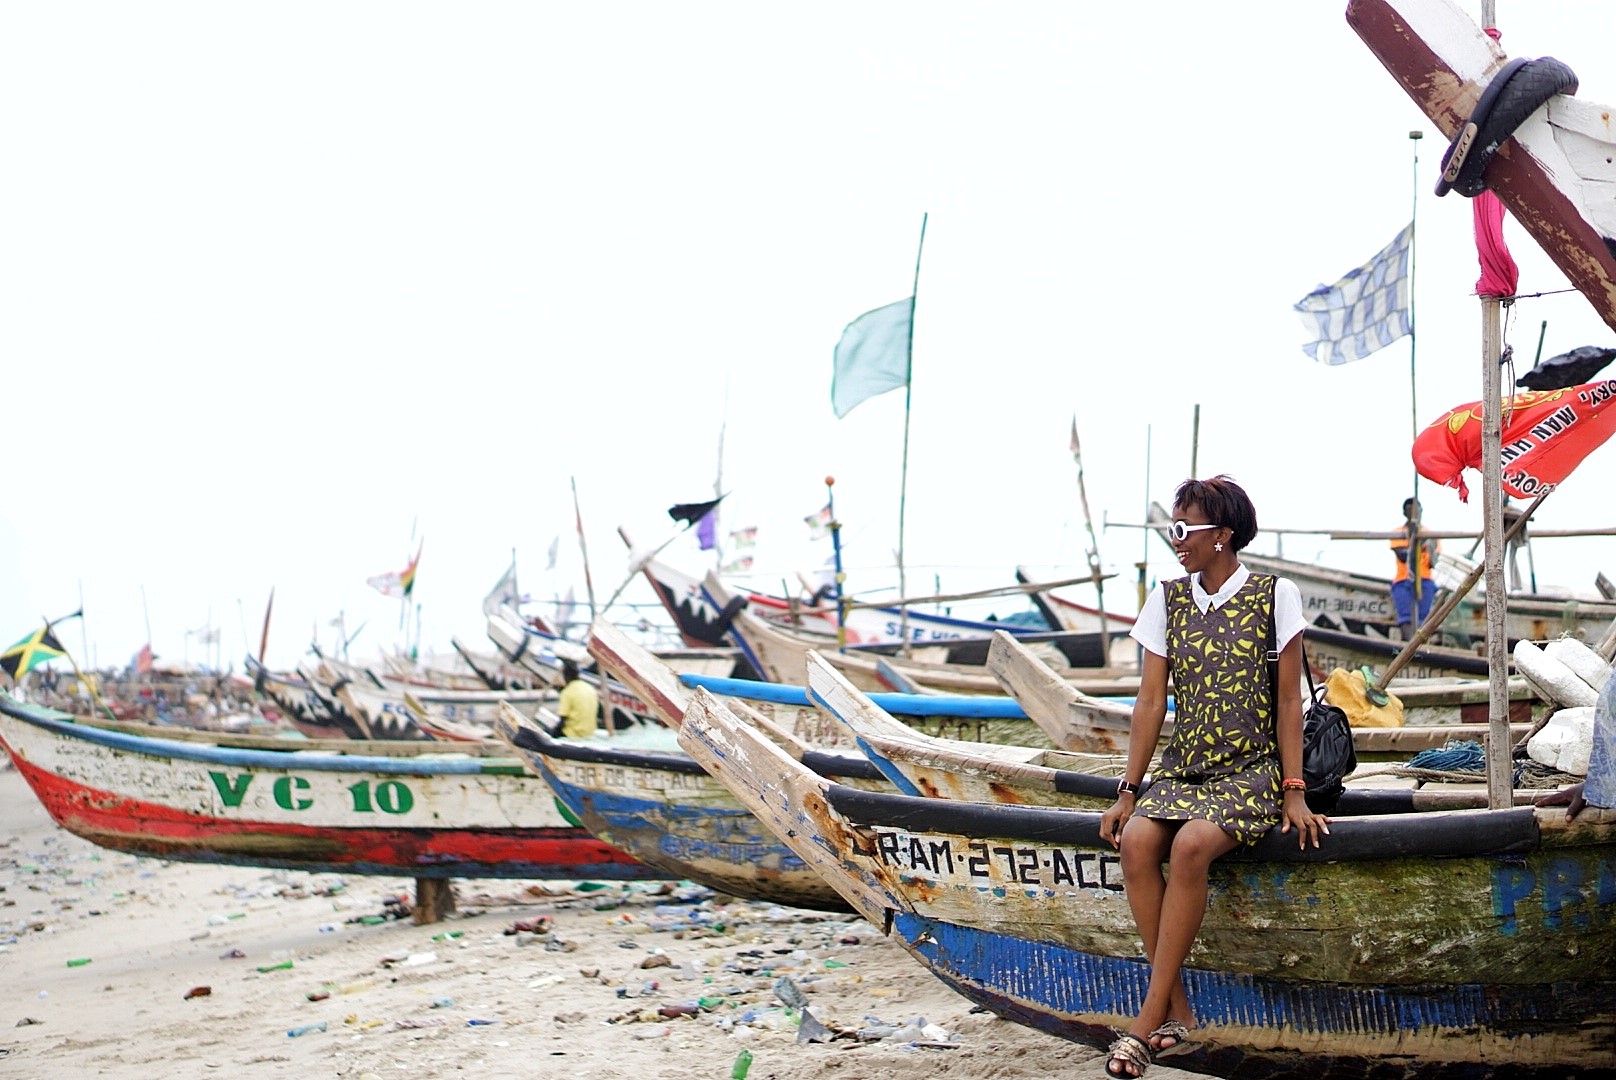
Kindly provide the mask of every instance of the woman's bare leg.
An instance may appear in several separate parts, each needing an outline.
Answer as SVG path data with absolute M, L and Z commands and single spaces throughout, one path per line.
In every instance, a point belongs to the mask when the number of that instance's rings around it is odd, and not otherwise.
M 1236 847 L 1236 841 L 1219 827 L 1207 821 L 1189 821 L 1179 827 L 1170 845 L 1168 875 L 1156 909 L 1157 922 L 1153 948 L 1146 946 L 1152 963 L 1150 984 L 1141 1011 L 1129 1033 L 1144 1039 L 1171 1016 L 1192 1027 L 1195 1023 L 1181 979 L 1181 968 L 1204 918 L 1208 892 L 1208 874 L 1211 861 Z M 1124 858 L 1124 880 L 1130 867 Z

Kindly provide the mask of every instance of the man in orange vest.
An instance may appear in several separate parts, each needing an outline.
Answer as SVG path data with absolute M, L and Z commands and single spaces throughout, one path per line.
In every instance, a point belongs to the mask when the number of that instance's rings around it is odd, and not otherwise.
M 1436 589 L 1430 570 L 1437 557 L 1439 546 L 1437 539 L 1419 539 L 1421 507 L 1417 499 L 1411 497 L 1403 502 L 1405 518 L 1401 534 L 1389 542 L 1397 561 L 1391 592 L 1399 633 L 1404 641 L 1412 639 L 1414 625 L 1423 624 L 1430 612 Z M 1417 556 L 1417 566 L 1412 562 Z

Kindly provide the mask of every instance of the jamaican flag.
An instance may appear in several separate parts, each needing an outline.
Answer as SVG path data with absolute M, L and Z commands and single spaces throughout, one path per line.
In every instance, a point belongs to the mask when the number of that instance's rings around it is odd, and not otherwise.
M 50 626 L 46 625 L 17 642 L 0 654 L 0 667 L 15 680 L 20 681 L 23 675 L 35 667 L 50 660 L 64 655 L 65 651 L 55 636 Z

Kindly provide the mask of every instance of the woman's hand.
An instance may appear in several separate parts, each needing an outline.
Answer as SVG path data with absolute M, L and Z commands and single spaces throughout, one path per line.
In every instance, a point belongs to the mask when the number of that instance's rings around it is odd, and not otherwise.
M 1305 849 L 1310 839 L 1314 848 L 1320 847 L 1320 835 L 1329 835 L 1329 817 L 1311 811 L 1307 806 L 1304 792 L 1288 789 L 1284 794 L 1281 819 L 1281 833 L 1288 832 L 1294 827 L 1298 833 L 1299 849 Z
M 1131 793 L 1123 793 L 1102 815 L 1100 826 L 1101 838 L 1119 850 L 1123 827 L 1134 811 L 1135 795 Z

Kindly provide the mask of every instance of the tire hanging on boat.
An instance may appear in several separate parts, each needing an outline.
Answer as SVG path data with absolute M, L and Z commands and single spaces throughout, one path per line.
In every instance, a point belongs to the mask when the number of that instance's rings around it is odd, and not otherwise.
M 1559 93 L 1574 94 L 1578 88 L 1578 78 L 1567 65 L 1551 57 L 1535 59 L 1518 58 L 1509 60 L 1486 87 L 1466 123 L 1459 128 L 1443 157 L 1443 170 L 1435 189 L 1437 196 L 1443 196 L 1451 189 L 1472 198 L 1486 190 L 1485 171 L 1497 150 L 1532 113 Z

